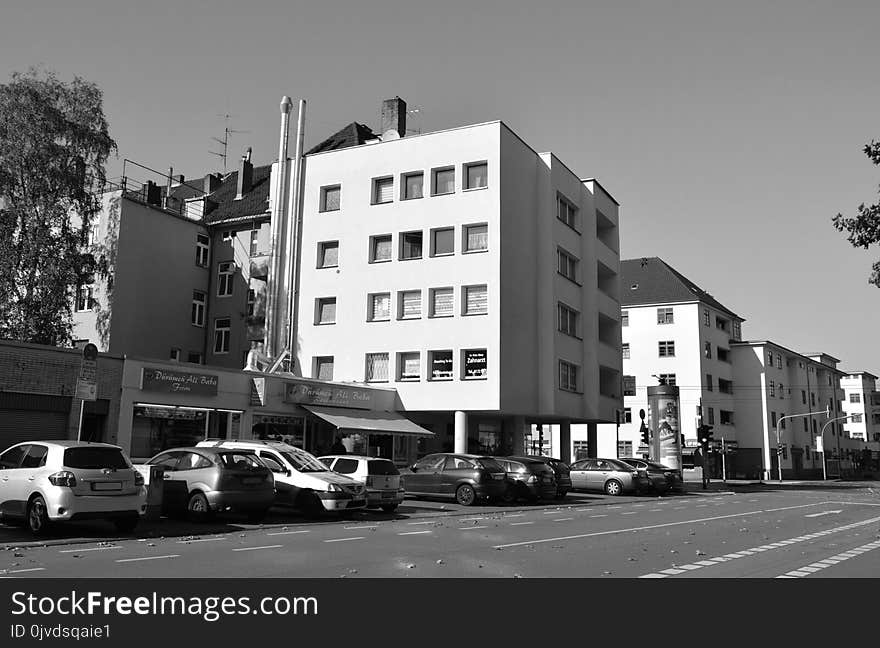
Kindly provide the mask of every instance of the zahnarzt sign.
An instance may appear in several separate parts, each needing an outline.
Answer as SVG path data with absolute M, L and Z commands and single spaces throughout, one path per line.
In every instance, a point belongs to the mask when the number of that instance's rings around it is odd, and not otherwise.
M 142 372 L 142 386 L 142 390 L 214 396 L 218 394 L 218 377 L 214 375 L 175 371 L 143 367 Z

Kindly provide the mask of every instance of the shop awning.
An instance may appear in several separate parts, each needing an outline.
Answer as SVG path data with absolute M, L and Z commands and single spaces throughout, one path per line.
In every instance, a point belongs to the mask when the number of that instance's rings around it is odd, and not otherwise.
M 339 429 L 388 434 L 395 434 L 415 436 L 433 437 L 434 433 L 410 421 L 400 414 L 395 412 L 385 412 L 333 407 L 323 407 L 308 405 L 302 405 L 305 409 Z

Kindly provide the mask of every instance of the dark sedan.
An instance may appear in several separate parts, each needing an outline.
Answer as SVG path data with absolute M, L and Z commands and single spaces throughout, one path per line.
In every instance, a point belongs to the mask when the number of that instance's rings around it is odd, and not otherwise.
M 556 497 L 557 489 L 554 472 L 550 466 L 544 462 L 527 457 L 496 457 L 496 461 L 506 470 L 509 483 L 508 491 L 503 498 L 505 502 L 512 502 L 521 498 L 534 502 L 543 499 L 552 499 Z
M 560 499 L 564 498 L 567 493 L 572 490 L 572 483 L 569 464 L 555 458 L 535 455 L 528 455 L 527 458 L 544 462 L 552 469 L 555 475 L 557 491 L 555 498 Z
M 453 497 L 458 504 L 469 506 L 480 500 L 504 497 L 508 484 L 505 469 L 492 457 L 464 454 L 438 453 L 425 456 L 407 469 L 401 472 L 405 489 L 408 495 L 439 497 Z
M 658 493 L 662 493 L 681 490 L 683 483 L 681 471 L 669 467 L 652 461 L 635 458 L 620 458 L 620 461 L 632 466 L 637 469 L 646 473 L 651 483 L 652 490 Z

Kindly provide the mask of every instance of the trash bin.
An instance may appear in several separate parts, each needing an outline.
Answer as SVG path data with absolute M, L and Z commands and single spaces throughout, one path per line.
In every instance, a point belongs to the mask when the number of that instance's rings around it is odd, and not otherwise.
M 164 496 L 164 468 L 160 466 L 148 465 L 135 465 L 134 467 L 143 475 L 147 492 L 147 506 L 144 518 L 152 520 L 158 519 L 162 512 Z

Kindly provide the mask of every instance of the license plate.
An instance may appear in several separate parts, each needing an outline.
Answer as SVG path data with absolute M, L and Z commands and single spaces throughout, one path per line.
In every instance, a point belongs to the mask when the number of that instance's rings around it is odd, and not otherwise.
M 104 491 L 121 490 L 122 486 L 121 482 L 92 482 L 92 490 L 99 491 Z
M 242 479 L 242 483 L 246 485 L 252 485 L 261 483 L 263 481 L 262 478 L 256 477 L 247 477 Z

